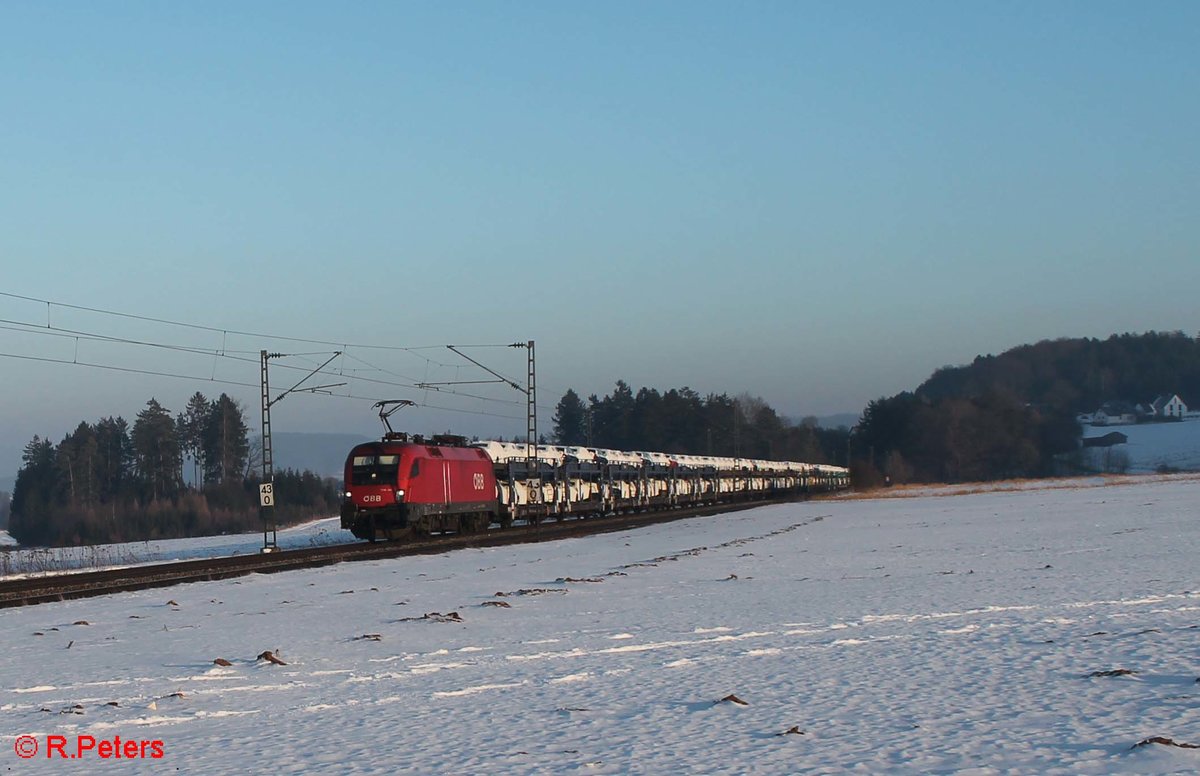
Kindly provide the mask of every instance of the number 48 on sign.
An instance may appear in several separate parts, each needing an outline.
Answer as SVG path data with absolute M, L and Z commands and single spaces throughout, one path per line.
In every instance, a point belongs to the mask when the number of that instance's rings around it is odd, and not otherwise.
M 260 503 L 262 507 L 272 507 L 274 504 L 273 483 L 265 483 L 259 485 Z

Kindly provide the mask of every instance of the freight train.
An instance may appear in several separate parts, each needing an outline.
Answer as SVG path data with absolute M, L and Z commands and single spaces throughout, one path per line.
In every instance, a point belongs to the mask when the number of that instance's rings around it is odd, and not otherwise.
M 537 445 L 533 467 L 525 444 L 490 441 L 469 443 L 461 437 L 435 436 L 429 440 L 391 432 L 381 441 L 354 446 L 345 463 L 341 526 L 360 538 L 372 541 L 449 531 L 468 533 L 482 531 L 494 524 L 504 528 L 521 519 L 531 523 L 570 516 L 585 517 L 621 511 L 660 509 L 782 497 L 849 487 L 849 470 L 831 465 L 721 457 L 621 451 L 587 447 Z

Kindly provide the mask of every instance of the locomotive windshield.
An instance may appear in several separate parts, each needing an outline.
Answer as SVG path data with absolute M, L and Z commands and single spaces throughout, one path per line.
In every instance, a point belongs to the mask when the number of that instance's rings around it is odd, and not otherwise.
M 399 461 L 399 455 L 368 455 L 364 456 L 354 456 L 352 460 L 351 485 L 364 485 L 395 484 L 397 480 Z

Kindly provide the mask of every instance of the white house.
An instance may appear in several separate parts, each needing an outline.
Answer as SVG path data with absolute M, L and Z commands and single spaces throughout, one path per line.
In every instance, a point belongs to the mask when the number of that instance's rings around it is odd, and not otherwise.
M 1153 416 L 1157 419 L 1182 419 L 1187 412 L 1187 407 L 1178 395 L 1173 394 L 1171 395 L 1156 397 L 1151 404 L 1153 411 Z
M 1093 414 L 1091 425 L 1096 426 L 1130 425 L 1137 423 L 1137 415 L 1133 407 L 1121 402 L 1107 402 Z

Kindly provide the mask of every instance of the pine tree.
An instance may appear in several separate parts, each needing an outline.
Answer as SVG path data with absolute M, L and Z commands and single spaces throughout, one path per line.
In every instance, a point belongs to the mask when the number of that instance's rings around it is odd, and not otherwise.
M 177 427 L 169 412 L 152 398 L 138 415 L 132 430 L 131 437 L 137 474 L 145 494 L 152 500 L 176 495 L 181 486 L 181 456 Z
M 242 478 L 249 454 L 248 428 L 240 404 L 223 392 L 220 397 L 211 403 L 205 423 L 203 437 L 203 457 L 206 483 L 226 483 Z
M 55 450 L 51 442 L 36 435 L 24 448 L 22 457 L 23 465 L 17 476 L 12 499 L 9 533 L 22 544 L 34 544 L 45 543 L 51 539 L 49 521 L 57 497 Z
M 587 409 L 578 395 L 569 388 L 557 405 L 553 419 L 554 425 L 554 436 L 557 444 L 574 446 L 584 444 L 586 440 L 586 423 Z
M 128 423 L 121 417 L 108 417 L 96 422 L 95 431 L 97 446 L 97 461 L 96 468 L 98 500 L 102 503 L 112 502 L 124 495 L 131 482 L 132 443 L 130 439 Z
M 200 473 L 203 466 L 204 436 L 205 427 L 210 411 L 210 401 L 198 390 L 189 400 L 184 412 L 179 416 L 178 422 L 181 447 L 185 457 L 190 458 L 193 464 L 193 482 L 198 487 L 202 486 Z
M 98 461 L 98 445 L 94 428 L 85 422 L 81 422 L 75 431 L 63 439 L 57 449 L 56 458 L 61 478 L 67 490 L 68 499 L 71 504 L 87 506 L 94 504 L 97 494 L 96 466 Z

